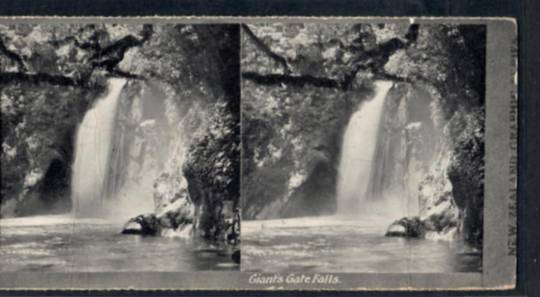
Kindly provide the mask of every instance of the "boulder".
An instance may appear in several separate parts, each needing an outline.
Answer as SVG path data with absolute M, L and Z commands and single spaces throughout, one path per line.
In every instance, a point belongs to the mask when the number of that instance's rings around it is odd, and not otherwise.
M 405 217 L 401 219 L 394 221 L 388 228 L 386 232 L 385 236 L 392 237 L 401 237 L 416 238 L 420 238 L 424 237 L 426 231 L 423 222 L 417 217 Z
M 186 229 L 186 226 L 193 224 L 193 212 L 191 204 L 183 200 L 172 204 L 168 207 L 162 210 L 162 212 L 158 214 L 148 214 L 136 216 L 128 221 L 124 226 L 121 233 L 126 234 L 149 235 L 153 236 L 161 234 L 163 230 L 182 231 Z
M 130 220 L 130 221 L 127 222 L 122 229 L 121 233 L 124 234 L 128 234 L 141 235 L 143 232 L 142 227 L 139 223 Z
M 405 227 L 405 226 L 398 224 L 393 224 L 389 226 L 386 232 L 385 236 L 396 237 L 405 237 L 407 232 L 407 230 Z
M 121 233 L 124 234 L 134 234 L 146 236 L 154 236 L 159 234 L 161 228 L 158 220 L 154 214 L 147 214 L 145 215 L 140 215 L 129 220 L 124 226 Z

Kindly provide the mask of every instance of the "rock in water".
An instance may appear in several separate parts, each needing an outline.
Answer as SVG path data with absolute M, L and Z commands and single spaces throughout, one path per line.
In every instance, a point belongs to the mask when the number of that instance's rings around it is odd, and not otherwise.
M 385 236 L 394 237 L 398 237 L 419 238 L 424 237 L 425 232 L 425 228 L 423 222 L 417 217 L 413 217 L 409 218 L 405 217 L 401 219 L 393 222 L 388 228 Z
M 140 215 L 129 220 L 124 226 L 121 233 L 124 234 L 128 234 L 147 235 L 154 236 L 159 233 L 160 229 L 159 221 L 154 214 L 148 214 L 146 215 Z
M 121 233 L 124 234 L 130 234 L 141 235 L 142 233 L 142 228 L 140 224 L 136 222 L 132 221 L 128 221 L 124 226 L 122 229 Z
M 397 224 L 393 224 L 389 226 L 386 232 L 385 236 L 394 237 L 401 237 L 401 236 L 405 237 L 406 235 L 406 231 L 407 231 L 405 227 L 401 225 Z
M 178 231 L 178 236 L 182 231 L 189 230 L 185 227 L 193 225 L 193 213 L 191 204 L 186 204 L 181 201 L 179 205 L 171 204 L 171 207 L 166 209 L 157 215 L 152 213 L 152 214 L 139 215 L 129 220 L 124 226 L 121 233 L 124 234 L 153 235 L 161 235 L 163 231 L 168 230 L 168 235 L 173 234 L 169 231 Z M 182 233 L 184 235 L 190 233 Z

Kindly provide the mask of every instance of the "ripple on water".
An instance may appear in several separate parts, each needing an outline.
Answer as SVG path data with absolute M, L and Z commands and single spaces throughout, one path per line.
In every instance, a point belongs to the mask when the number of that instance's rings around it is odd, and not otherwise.
M 354 223 L 350 221 L 342 223 L 327 219 L 330 225 L 324 226 L 325 219 L 321 222 L 312 222 L 307 219 L 295 220 L 300 226 L 286 220 L 278 220 L 266 223 L 266 227 L 243 235 L 242 254 L 242 269 L 246 271 L 283 271 L 293 269 L 304 271 L 339 272 L 460 272 L 467 271 L 472 272 L 479 271 L 478 267 L 481 262 L 481 255 L 472 260 L 459 256 L 463 243 L 455 241 L 440 241 L 385 237 L 383 228 L 372 225 L 365 226 L 363 222 Z M 257 224 L 251 224 L 251 230 L 256 229 Z
M 12 221 L 8 224 L 2 223 L 0 237 L 0 271 L 52 271 L 56 272 L 69 271 L 87 272 L 120 271 L 182 271 L 205 270 L 238 270 L 239 266 L 225 265 L 232 262 L 231 256 L 224 256 L 219 253 L 219 249 L 215 248 L 205 256 L 199 257 L 194 249 L 202 249 L 202 245 L 195 245 L 188 241 L 178 238 L 127 236 L 117 234 L 123 224 L 104 224 L 100 222 L 96 224 L 89 220 L 77 221 L 70 221 L 64 218 L 61 224 L 46 224 L 42 226 L 35 226 L 35 218 L 30 222 Z M 61 219 L 55 218 L 56 222 Z

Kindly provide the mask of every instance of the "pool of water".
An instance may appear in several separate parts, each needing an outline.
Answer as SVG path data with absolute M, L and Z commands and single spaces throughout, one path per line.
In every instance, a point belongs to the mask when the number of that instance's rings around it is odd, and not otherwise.
M 188 239 L 178 238 L 152 237 L 144 237 L 136 235 L 120 235 L 122 224 L 96 219 L 73 219 L 68 216 L 45 216 L 39 217 L 8 219 L 0 220 L 0 272 L 25 271 L 78 272 L 151 271 L 169 272 L 182 271 L 221 270 L 238 270 L 240 266 L 233 263 L 230 255 L 232 251 Z
M 419 273 L 454 272 L 481 272 L 481 254 L 460 241 L 417 239 L 410 239 L 384 236 L 386 228 L 391 222 L 381 224 L 380 218 L 365 218 L 361 220 L 354 220 L 336 217 L 307 218 L 264 221 L 244 221 L 242 227 L 242 271 L 276 272 L 285 271 L 320 272 L 385 272 L 390 273 L 415 272 Z

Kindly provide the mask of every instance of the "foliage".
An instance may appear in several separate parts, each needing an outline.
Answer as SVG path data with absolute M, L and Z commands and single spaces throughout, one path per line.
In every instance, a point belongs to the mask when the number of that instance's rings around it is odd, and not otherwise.
M 317 77 L 324 77 L 343 81 L 361 63 L 369 64 L 368 60 L 376 59 L 378 48 L 394 39 L 404 43 L 407 27 L 390 24 L 317 24 L 313 23 L 297 24 L 274 24 L 264 24 L 250 25 L 244 30 L 251 30 L 271 51 L 285 60 L 289 69 L 283 69 L 282 65 L 276 64 L 250 41 L 247 34 L 243 34 L 242 49 L 243 72 L 253 71 L 264 74 L 273 73 L 284 73 L 288 71 L 293 75 L 311 75 Z M 370 70 L 363 69 L 364 75 L 369 75 Z
M 0 42 L 5 45 L 6 49 L 22 61 L 21 65 L 14 65 L 13 61 L 0 64 L 1 72 L 24 72 L 29 74 L 42 73 L 67 77 L 82 83 L 87 83 L 92 76 L 95 69 L 105 65 L 105 61 L 113 61 L 122 58 L 123 52 L 118 45 L 123 45 L 126 41 L 144 39 L 144 29 L 142 25 L 110 25 L 106 24 L 70 25 L 46 25 L 18 24 L 16 25 L 1 25 L 0 30 Z
M 216 98 L 222 95 L 224 90 L 231 87 L 227 85 L 227 75 L 234 74 L 231 64 L 238 63 L 234 55 L 228 55 L 227 51 L 234 50 L 234 40 L 237 31 L 233 26 L 223 25 L 206 25 L 202 26 L 177 24 L 179 25 L 171 25 L 155 26 L 153 36 L 144 46 L 131 48 L 126 54 L 119 67 L 122 71 L 147 78 L 168 83 L 178 92 L 184 92 L 186 96 L 193 96 L 205 102 L 211 102 L 212 98 Z
M 206 128 L 199 131 L 188 150 L 186 162 L 183 167 L 184 174 L 188 181 L 191 199 L 197 207 L 201 207 L 203 211 L 200 218 L 201 229 L 207 237 L 217 239 L 224 230 L 224 219 L 222 211 L 224 201 L 231 201 L 235 207 L 239 200 L 240 139 L 237 132 L 239 123 L 230 112 L 226 102 L 218 100 L 209 111 L 209 122 Z

